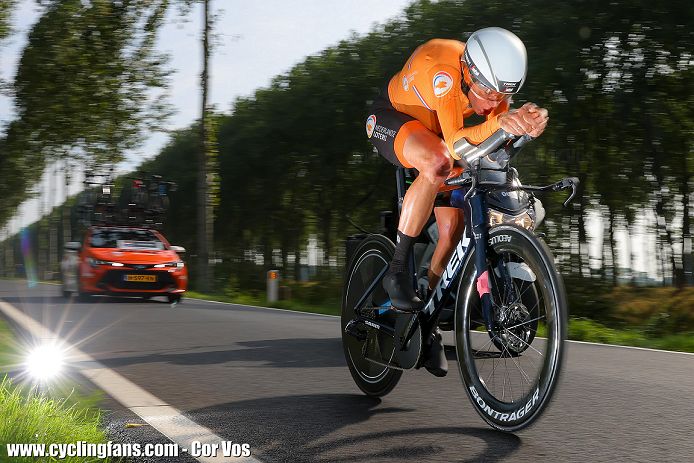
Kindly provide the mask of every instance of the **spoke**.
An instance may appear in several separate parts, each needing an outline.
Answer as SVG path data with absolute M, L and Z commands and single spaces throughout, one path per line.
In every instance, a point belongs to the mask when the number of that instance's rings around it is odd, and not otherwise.
M 544 357 L 544 355 L 536 349 L 530 344 L 529 344 L 524 340 L 517 336 L 513 333 L 509 331 L 508 332 L 508 333 L 516 338 L 527 346 L 534 350 L 536 352 L 542 357 Z
M 520 326 L 525 325 L 529 323 L 540 320 L 545 318 L 545 315 L 529 320 L 523 322 L 509 327 L 505 327 L 504 329 L 509 330 L 516 328 Z
M 518 297 L 517 302 L 521 300 L 523 295 L 529 288 L 533 287 L 533 282 L 527 282 L 529 283 L 528 285 Z M 524 281 L 523 279 L 522 281 Z
M 517 368 L 528 384 L 531 384 L 530 378 L 528 374 L 521 368 L 519 364 L 513 356 L 512 355 L 512 359 Z
M 488 382 L 490 377 L 491 378 L 495 371 L 495 364 L 493 363 L 492 371 L 491 372 L 487 378 L 487 380 Z M 494 378 L 495 380 L 495 377 Z
M 488 346 L 493 342 L 493 338 L 490 339 L 490 340 L 479 349 L 476 351 L 478 352 L 482 351 L 484 349 Z
M 509 381 L 509 386 L 511 397 L 512 397 L 511 402 L 513 403 L 515 395 L 513 391 L 512 382 L 507 365 L 507 356 L 504 356 L 504 365 L 506 372 L 506 376 L 508 377 Z

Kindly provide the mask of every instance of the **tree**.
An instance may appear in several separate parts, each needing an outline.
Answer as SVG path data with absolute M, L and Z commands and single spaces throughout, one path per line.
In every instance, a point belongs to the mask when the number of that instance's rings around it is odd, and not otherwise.
M 9 21 L 11 14 L 11 12 L 16 0 L 0 0 L 0 40 L 1 40 L 8 36 L 10 32 L 10 28 Z
M 74 159 L 89 169 L 106 163 L 115 164 L 122 160 L 124 152 L 137 146 L 148 131 L 161 128 L 161 123 L 170 112 L 161 93 L 165 87 L 168 71 L 164 68 L 165 57 L 155 52 L 154 41 L 168 4 L 167 0 L 147 1 L 126 0 L 118 2 L 82 2 L 78 0 L 55 0 L 42 2 L 46 9 L 29 34 L 28 43 L 22 54 L 13 87 L 17 117 L 9 126 L 4 140 L 6 158 L 0 161 L 0 171 L 23 178 L 8 189 L 9 199 L 3 201 L 0 219 L 6 220 L 10 212 L 26 195 L 26 191 L 40 176 L 46 163 Z M 153 89 L 161 92 L 151 97 Z

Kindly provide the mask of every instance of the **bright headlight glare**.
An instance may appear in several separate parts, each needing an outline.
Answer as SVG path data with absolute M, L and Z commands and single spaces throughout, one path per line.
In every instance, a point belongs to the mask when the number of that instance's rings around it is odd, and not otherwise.
M 514 223 L 524 228 L 529 229 L 531 228 L 533 224 L 533 220 L 527 212 L 526 212 L 514 217 Z
M 502 213 L 492 209 L 489 209 L 489 225 L 492 226 L 504 223 L 504 218 L 505 214 Z
M 165 266 L 167 267 L 182 268 L 186 265 L 181 261 L 176 261 L 178 262 L 172 262 L 164 264 L 161 264 L 154 266 L 157 267 L 160 265 L 163 267 Z
M 96 259 L 90 257 L 86 259 L 88 260 L 87 261 L 92 267 L 96 267 L 100 265 L 107 265 L 115 267 L 123 267 L 124 263 L 107 261 Z
M 508 223 L 515 224 L 519 226 L 530 230 L 533 225 L 533 221 L 532 217 L 527 213 L 529 212 L 524 212 L 516 216 L 502 213 L 496 210 L 490 209 L 489 212 L 489 225 L 492 226 L 504 223 Z
M 28 353 L 25 363 L 25 367 L 28 374 L 37 381 L 45 381 L 53 379 L 58 376 L 64 367 L 65 361 L 65 353 L 63 348 L 58 344 L 54 342 L 48 342 L 35 347 Z

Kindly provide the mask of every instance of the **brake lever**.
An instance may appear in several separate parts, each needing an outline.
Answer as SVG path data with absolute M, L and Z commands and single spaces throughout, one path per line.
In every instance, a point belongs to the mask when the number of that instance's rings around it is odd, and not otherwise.
M 568 198 L 563 204 L 563 208 L 564 206 L 566 208 L 576 195 L 577 191 L 577 186 L 580 182 L 579 179 L 575 177 L 573 177 L 562 180 L 562 183 L 566 182 L 568 184 L 567 187 L 569 186 L 572 188 L 572 192 Z

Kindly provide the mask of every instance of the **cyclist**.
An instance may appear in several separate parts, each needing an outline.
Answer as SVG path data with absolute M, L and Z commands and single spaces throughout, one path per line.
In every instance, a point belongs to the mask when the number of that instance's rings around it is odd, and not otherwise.
M 394 165 L 417 169 L 419 174 L 405 195 L 398 227 L 395 254 L 382 283 L 394 306 L 400 310 L 414 312 L 420 310 L 424 304 L 415 291 L 408 263 L 409 253 L 431 213 L 437 193 L 452 170 L 454 159 L 461 159 L 454 151 L 454 143 L 464 138 L 471 143 L 479 144 L 500 128 L 512 134 L 538 136 L 544 131 L 548 121 L 548 111 L 529 102 L 517 109 L 510 109 L 510 96 L 518 92 L 525 80 L 527 68 L 527 53 L 522 41 L 510 31 L 495 26 L 475 31 L 465 43 L 455 40 L 433 39 L 418 47 L 409 58 L 400 72 L 394 75 L 374 103 L 366 123 L 367 136 L 382 156 Z M 437 282 L 463 228 L 463 212 L 458 208 L 436 207 L 435 214 L 439 227 L 439 241 L 430 266 L 430 289 Z M 430 355 L 425 365 L 430 372 L 443 377 L 448 370 L 440 334 L 437 329 L 432 335 Z M 464 120 L 474 114 L 486 117 L 486 122 L 466 128 Z

